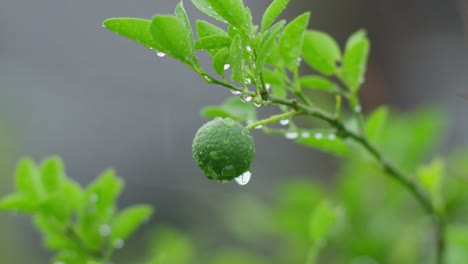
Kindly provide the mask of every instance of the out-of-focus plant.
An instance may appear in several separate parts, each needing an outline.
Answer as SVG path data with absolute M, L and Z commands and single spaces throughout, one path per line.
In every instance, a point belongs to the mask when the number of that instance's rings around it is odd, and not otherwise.
M 142 224 L 150 217 L 153 211 L 152 207 L 147 205 L 134 205 L 119 211 L 116 206 L 116 201 L 123 187 L 123 183 L 115 174 L 113 170 L 108 170 L 104 172 L 93 182 L 84 188 L 66 175 L 62 161 L 57 157 L 52 157 L 45 160 L 38 166 L 30 159 L 24 159 L 18 163 L 15 179 L 16 187 L 16 192 L 5 196 L 0 201 L 0 209 L 20 212 L 32 216 L 35 227 L 42 233 L 45 246 L 55 253 L 54 263 L 80 264 L 103 263 L 110 263 L 114 250 L 122 247 L 126 239 Z

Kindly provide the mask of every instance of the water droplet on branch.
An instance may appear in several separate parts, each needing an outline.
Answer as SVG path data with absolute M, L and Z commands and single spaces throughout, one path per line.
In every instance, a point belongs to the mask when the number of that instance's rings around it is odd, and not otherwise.
M 279 121 L 280 125 L 286 126 L 287 125 L 291 122 L 290 121 L 289 119 L 284 119 Z
M 166 54 L 162 52 L 158 52 L 156 53 L 158 57 L 165 57 L 166 55 Z
M 285 135 L 286 138 L 289 139 L 294 139 L 298 138 L 299 134 L 298 132 L 287 132 Z

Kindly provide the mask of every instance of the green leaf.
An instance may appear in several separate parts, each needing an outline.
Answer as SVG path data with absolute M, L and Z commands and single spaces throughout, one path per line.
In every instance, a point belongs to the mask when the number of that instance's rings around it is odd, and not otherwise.
M 351 36 L 348 42 L 343 61 L 341 76 L 342 81 L 347 85 L 351 92 L 356 93 L 361 85 L 364 81 L 364 77 L 366 72 L 368 59 L 370 48 L 370 43 L 368 39 L 361 33 Z
M 336 42 L 331 36 L 326 33 L 314 30 L 308 30 L 305 34 L 304 38 L 304 42 L 302 47 L 302 51 L 304 59 L 310 66 L 319 72 L 325 75 L 332 75 L 337 73 L 337 63 L 341 61 L 341 52 L 339 46 Z
M 227 32 L 220 28 L 206 21 L 202 20 L 197 20 L 196 23 L 196 28 L 198 35 L 199 38 L 216 35 L 217 36 L 222 36 L 227 37 L 229 36 Z
M 365 30 L 361 29 L 351 35 L 348 39 L 345 46 L 345 50 L 349 50 L 352 47 L 357 43 L 363 40 L 366 40 L 367 38 L 367 33 Z
M 58 157 L 53 157 L 43 161 L 41 165 L 41 178 L 44 188 L 47 193 L 53 193 L 58 192 L 62 188 L 65 177 L 64 170 L 64 166 L 62 160 Z
M 182 1 L 176 6 L 175 13 L 175 15 L 182 21 L 185 27 L 187 32 L 188 32 L 188 36 L 190 40 L 191 47 L 192 51 L 194 47 L 194 40 L 193 31 L 187 14 Z
M 27 213 L 36 211 L 37 206 L 36 205 L 31 199 L 19 193 L 15 193 L 4 196 L 0 200 L 0 210 L 13 210 Z
M 436 200 L 441 198 L 441 193 L 442 181 L 445 170 L 445 163 L 440 159 L 434 159 L 429 165 L 418 167 L 417 173 L 419 180 L 420 185 L 430 193 L 432 198 Z
M 342 94 L 342 91 L 333 83 L 327 79 L 320 76 L 312 75 L 308 75 L 310 76 L 305 76 L 300 79 L 300 82 L 301 86 L 314 90 L 322 91 L 331 93 L 336 94 Z
M 206 1 L 216 13 L 220 15 L 226 21 L 230 24 L 234 26 L 238 27 L 244 30 L 250 34 L 250 28 L 252 27 L 250 17 L 250 12 L 245 8 L 242 0 L 225 0 L 221 1 L 217 0 L 206 0 Z
M 23 195 L 32 199 L 39 200 L 44 196 L 42 183 L 41 185 L 39 172 L 37 167 L 33 160 L 27 158 L 20 161 L 17 166 L 15 179 L 16 181 L 16 187 L 19 193 Z
M 70 209 L 77 212 L 82 207 L 83 199 L 85 194 L 83 189 L 79 184 L 74 181 L 70 179 L 66 179 L 64 183 L 63 190 L 64 194 L 65 192 L 67 196 L 67 201 L 69 204 Z
M 267 57 L 266 62 L 268 64 L 277 67 L 281 58 L 280 47 L 280 46 L 277 40 L 272 45 L 272 47 Z
M 183 22 L 179 18 L 174 16 L 158 15 L 153 18 L 149 30 L 156 49 L 168 55 L 185 63 L 189 62 L 190 57 L 194 54 L 191 48 L 191 41 L 189 32 Z
M 86 193 L 87 199 L 91 205 L 95 206 L 96 214 L 101 214 L 102 217 L 107 218 L 109 214 L 113 213 L 115 207 L 115 203 L 117 198 L 121 192 L 123 187 L 123 182 L 116 175 L 114 170 L 109 169 L 104 172 L 93 182 L 87 187 Z
M 150 218 L 154 211 L 152 207 L 147 205 L 134 205 L 129 207 L 118 213 L 114 220 L 113 220 L 111 233 L 110 238 L 111 243 L 114 243 L 118 240 L 124 240 L 128 238 L 132 234 L 145 222 Z
M 212 65 L 215 72 L 224 77 L 225 75 L 225 69 L 226 65 L 230 65 L 226 63 L 229 57 L 229 49 L 227 48 L 222 48 L 216 53 L 213 59 Z
M 377 143 L 378 142 L 383 130 L 385 127 L 388 117 L 388 107 L 382 106 L 375 110 L 370 116 L 366 122 L 365 129 L 367 138 L 373 143 Z
M 104 21 L 103 24 L 104 27 L 117 34 L 135 41 L 147 47 L 152 49 L 156 49 L 156 45 L 151 38 L 149 33 L 149 29 L 151 21 L 143 19 L 137 18 L 111 18 Z
M 232 97 L 225 100 L 221 106 L 215 106 L 205 107 L 201 112 L 204 117 L 207 118 L 223 117 L 224 118 L 229 117 L 239 122 L 253 121 L 257 120 L 257 115 L 256 108 L 251 104 L 246 104 L 241 101 L 238 97 Z
M 226 23 L 227 21 L 218 14 L 211 6 L 208 2 L 207 0 L 192 0 L 192 2 L 200 11 L 213 18 L 219 21 Z
M 176 264 L 185 264 L 192 263 L 194 258 L 195 246 L 192 240 L 187 236 L 181 232 L 173 228 L 169 227 L 158 227 L 157 229 L 151 237 L 151 255 L 147 263 L 152 264 L 161 264 L 165 263 Z
M 233 38 L 230 48 L 229 53 L 230 53 L 229 58 L 230 66 L 232 74 L 232 79 L 239 82 L 244 82 L 244 74 L 243 55 L 244 53 L 241 39 L 239 35 L 238 35 Z
M 274 46 L 274 44 L 278 35 L 280 34 L 281 30 L 285 24 L 285 20 L 281 20 L 269 29 L 265 34 L 261 42 L 256 61 L 257 69 L 259 70 L 263 69 L 263 66 L 270 52 Z
M 231 43 L 231 39 L 228 37 L 216 35 L 214 35 L 210 36 L 204 37 L 198 40 L 195 44 L 195 49 L 198 50 L 218 50 L 227 47 L 229 47 Z
M 337 155 L 344 155 L 348 153 L 349 149 L 347 145 L 343 140 L 339 138 L 333 133 L 329 133 L 309 131 L 303 131 L 300 137 L 295 141 L 298 143 L 305 146 L 320 150 L 331 153 Z
M 282 34 L 279 42 L 280 48 L 280 52 L 284 61 L 285 65 L 291 70 L 297 69 L 299 62 L 299 56 L 300 58 L 303 43 L 304 35 L 308 25 L 310 15 L 309 11 L 296 18 L 287 25 Z
M 263 15 L 261 23 L 261 32 L 265 32 L 268 28 L 276 19 L 286 7 L 290 1 L 291 0 L 274 0 L 268 7 Z
M 322 201 L 315 209 L 311 217 L 310 222 L 310 227 L 309 231 L 310 233 L 310 237 L 312 241 L 321 241 L 325 240 L 331 231 L 333 227 L 337 221 L 338 216 L 336 211 L 327 201 Z

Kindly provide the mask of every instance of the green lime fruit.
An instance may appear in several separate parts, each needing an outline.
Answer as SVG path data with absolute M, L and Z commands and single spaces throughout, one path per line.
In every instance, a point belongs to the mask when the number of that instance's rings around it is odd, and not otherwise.
M 246 172 L 250 170 L 250 167 L 255 155 L 255 148 L 253 139 L 249 131 L 239 123 L 230 118 L 220 118 L 218 117 L 213 120 L 206 123 L 198 130 L 193 141 L 192 148 L 192 154 L 197 164 L 209 179 L 225 182 L 230 181 Z

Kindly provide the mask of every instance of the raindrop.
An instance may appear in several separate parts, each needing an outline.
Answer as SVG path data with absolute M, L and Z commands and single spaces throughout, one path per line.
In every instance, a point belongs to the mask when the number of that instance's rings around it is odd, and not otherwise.
M 240 95 L 241 93 L 241 91 L 233 90 L 231 90 L 231 93 L 234 95 Z
M 248 102 L 252 101 L 253 97 L 249 95 L 243 97 L 242 96 L 241 101 L 245 103 Z
M 321 133 L 317 133 L 314 135 L 315 139 L 318 139 L 319 140 L 323 138 L 323 134 Z
M 119 238 L 120 239 L 115 239 L 113 243 L 113 247 L 117 249 L 121 249 L 124 245 L 124 240 L 123 240 Z
M 289 139 L 294 139 L 298 138 L 299 134 L 298 132 L 287 132 L 285 135 L 286 138 Z
M 230 64 L 224 64 L 224 70 L 228 70 L 230 68 Z
M 354 111 L 358 113 L 362 111 L 362 107 L 359 105 L 357 105 L 354 107 Z
M 284 119 L 279 121 L 280 125 L 286 126 L 287 125 L 291 122 L 290 121 L 289 119 Z
M 247 78 L 244 80 L 245 84 L 251 84 L 251 79 L 249 78 Z
M 302 132 L 301 135 L 302 138 L 309 138 L 310 137 L 310 133 L 308 132 Z
M 167 55 L 165 53 L 161 52 L 157 52 L 157 54 L 156 52 L 157 56 L 161 57 L 165 57 Z
M 212 81 L 212 80 L 209 76 L 205 75 L 202 77 L 209 83 L 213 82 Z
M 266 82 L 265 87 L 267 90 L 268 92 L 271 88 L 271 84 L 267 83 Z
M 260 129 L 264 126 L 261 125 L 259 125 L 254 128 L 256 129 Z
M 246 50 L 249 52 L 253 51 L 252 50 L 250 46 L 246 46 Z
M 328 137 L 329 140 L 335 140 L 336 139 L 336 135 L 334 134 L 329 134 Z
M 262 104 L 254 102 L 254 106 L 257 107 L 261 107 L 262 105 Z
M 235 181 L 240 185 L 244 185 L 248 184 L 249 180 L 250 182 L 251 176 L 252 175 L 250 171 L 248 171 L 239 176 L 235 178 Z
M 111 231 L 111 227 L 109 225 L 105 224 L 104 224 L 100 226 L 99 231 L 100 235 L 104 237 L 106 237 L 110 235 Z

